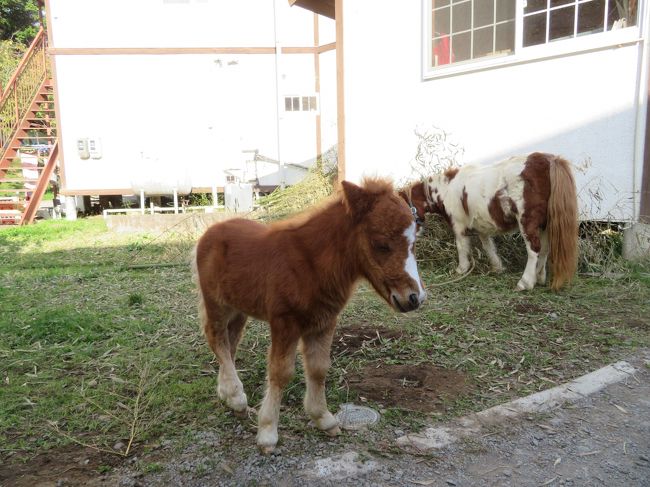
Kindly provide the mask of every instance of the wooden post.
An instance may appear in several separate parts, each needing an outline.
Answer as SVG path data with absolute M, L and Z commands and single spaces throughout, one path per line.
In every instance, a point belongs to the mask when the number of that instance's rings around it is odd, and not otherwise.
M 345 128 L 345 108 L 344 77 L 344 34 L 343 11 L 343 0 L 335 0 L 336 51 L 336 68 L 337 72 L 336 76 L 337 94 L 337 122 L 338 152 L 337 156 L 338 162 L 338 168 L 337 177 L 339 183 L 346 177 L 346 151 Z

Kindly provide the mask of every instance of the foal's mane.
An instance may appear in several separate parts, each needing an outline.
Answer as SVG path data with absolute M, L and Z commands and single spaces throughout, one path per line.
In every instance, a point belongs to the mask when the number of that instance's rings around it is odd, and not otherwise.
M 308 209 L 282 220 L 271 223 L 268 229 L 275 230 L 295 229 L 302 226 L 310 221 L 314 217 L 326 212 L 336 206 L 342 204 L 348 215 L 351 211 L 344 196 L 343 189 L 340 184 L 335 194 L 333 194 L 319 202 L 318 202 Z M 375 196 L 390 195 L 394 192 L 392 180 L 388 178 L 372 177 L 367 177 L 362 180 L 361 187 L 367 192 Z

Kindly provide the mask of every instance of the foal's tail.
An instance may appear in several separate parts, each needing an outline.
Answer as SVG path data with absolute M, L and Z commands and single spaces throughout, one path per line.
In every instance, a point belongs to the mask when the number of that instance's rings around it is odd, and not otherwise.
M 578 249 L 578 231 L 577 200 L 575 181 L 569 163 L 565 159 L 556 156 L 550 160 L 550 195 L 548 203 L 548 212 L 547 225 L 552 276 L 550 284 L 551 289 L 556 290 L 572 280 L 577 267 Z
M 200 285 L 199 278 L 198 268 L 197 253 L 197 245 L 195 245 L 192 250 L 190 256 L 190 262 L 192 277 L 194 283 L 196 288 L 198 300 L 198 307 L 200 322 L 202 330 L 205 319 L 206 314 L 203 293 Z

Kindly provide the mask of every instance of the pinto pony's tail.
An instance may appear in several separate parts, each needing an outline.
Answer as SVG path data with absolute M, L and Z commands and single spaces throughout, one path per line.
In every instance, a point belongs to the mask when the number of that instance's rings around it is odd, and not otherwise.
M 549 170 L 550 174 L 550 194 L 548 205 L 547 227 L 549 242 L 549 255 L 552 274 L 550 285 L 551 289 L 557 290 L 571 281 L 577 268 L 578 250 L 578 220 L 577 199 L 575 181 L 568 161 L 556 156 L 550 160 Z

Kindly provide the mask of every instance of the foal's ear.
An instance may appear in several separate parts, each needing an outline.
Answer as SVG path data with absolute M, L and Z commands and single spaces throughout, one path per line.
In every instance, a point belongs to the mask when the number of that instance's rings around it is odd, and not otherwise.
M 344 195 L 344 201 L 347 208 L 351 215 L 357 219 L 363 217 L 371 209 L 373 201 L 373 195 L 361 187 L 347 181 L 342 181 L 341 184 Z

